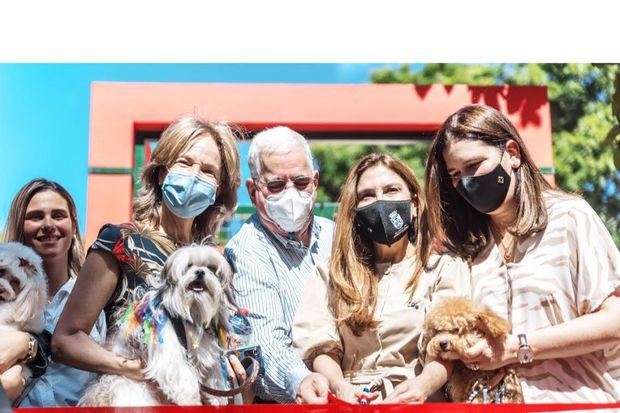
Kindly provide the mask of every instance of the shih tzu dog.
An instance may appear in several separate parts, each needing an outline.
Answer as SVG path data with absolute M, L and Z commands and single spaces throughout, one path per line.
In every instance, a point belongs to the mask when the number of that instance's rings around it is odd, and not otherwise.
M 222 389 L 226 386 L 221 363 L 218 341 L 222 339 L 222 326 L 226 326 L 232 295 L 231 285 L 232 271 L 224 256 L 213 246 L 192 245 L 178 249 L 168 258 L 162 272 L 161 286 L 152 290 L 138 292 L 117 323 L 118 329 L 109 343 L 110 351 L 129 359 L 141 359 L 145 381 L 135 381 L 120 375 L 104 375 L 88 387 L 79 404 L 87 406 L 141 406 L 167 404 L 186 405 L 213 404 L 224 404 L 227 399 L 211 397 L 202 390 L 203 386 Z
M 37 334 L 42 332 L 45 326 L 44 309 L 47 302 L 47 283 L 41 259 L 31 248 L 19 243 L 13 242 L 0 244 L 0 331 L 23 331 Z M 30 369 L 24 366 L 23 375 L 27 381 L 32 377 Z
M 445 360 L 455 360 L 453 373 L 446 386 L 446 393 L 453 402 L 486 403 L 523 403 L 523 397 L 519 378 L 515 369 L 510 367 L 506 367 L 493 371 L 483 371 L 470 369 L 460 360 L 469 348 L 481 339 L 488 338 L 491 345 L 500 346 L 505 336 L 511 329 L 510 323 L 496 314 L 487 307 L 479 305 L 466 298 L 449 298 L 441 302 L 428 313 L 424 327 L 425 333 L 424 343 L 427 354 Z

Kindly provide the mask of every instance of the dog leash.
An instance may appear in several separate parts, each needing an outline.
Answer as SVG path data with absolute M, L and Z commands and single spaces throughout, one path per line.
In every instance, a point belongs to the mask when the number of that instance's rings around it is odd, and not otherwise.
M 19 397 L 12 402 L 12 407 L 15 408 L 19 407 L 19 406 L 38 381 L 39 380 L 41 376 L 38 377 L 34 378 L 33 378 L 28 382 L 19 396 Z
M 249 377 L 241 383 L 239 387 L 228 390 L 221 390 L 212 388 L 207 386 L 201 385 L 201 389 L 205 392 L 211 395 L 219 397 L 232 397 L 242 392 L 248 388 L 253 384 L 257 377 L 259 372 L 260 366 L 259 362 L 255 359 L 251 357 L 247 357 L 252 361 L 252 371 Z

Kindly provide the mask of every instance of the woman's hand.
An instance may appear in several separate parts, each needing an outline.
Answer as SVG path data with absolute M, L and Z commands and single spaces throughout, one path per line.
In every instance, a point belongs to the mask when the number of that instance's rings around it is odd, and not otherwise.
M 297 390 L 296 399 L 297 404 L 327 404 L 328 402 L 327 395 L 329 391 L 329 384 L 327 379 L 324 375 L 314 372 L 306 376 L 301 382 Z
M 423 380 L 418 377 L 411 378 L 397 385 L 391 393 L 380 403 L 387 404 L 393 404 L 402 403 L 417 404 L 424 403 L 426 399 L 430 396 L 430 390 Z
M 356 393 L 356 387 L 351 384 L 345 380 L 341 380 L 333 386 L 332 390 L 335 396 L 344 401 L 350 403 L 358 403 L 358 396 Z
M 23 390 L 25 385 L 25 380 L 22 375 L 22 364 L 16 364 L 5 371 L 4 373 L 0 374 L 0 384 L 4 389 L 10 401 L 14 401 L 18 397 L 19 397 Z
M 226 366 L 227 364 L 228 376 L 232 383 L 235 377 L 239 385 L 244 383 L 248 378 L 247 373 L 245 369 L 239 360 L 238 357 L 233 354 L 228 356 Z M 252 404 L 254 398 L 254 394 L 251 385 L 247 389 L 242 392 L 243 402 L 245 404 Z
M 518 338 L 513 335 L 506 335 L 503 341 L 488 339 L 483 339 L 479 341 L 467 350 L 466 354 L 461 359 L 467 367 L 473 370 L 494 370 L 510 364 L 517 363 Z
M 140 359 L 127 359 L 120 357 L 120 370 L 122 375 L 132 380 L 139 381 L 143 381 L 147 378 L 144 375 L 142 363 Z
M 2 333 L 2 340 L 0 340 L 0 373 L 3 373 L 16 364 L 16 362 L 25 358 L 28 352 L 28 343 L 30 339 L 30 335 L 27 333 L 19 331 L 6 331 Z
M 370 393 L 365 393 L 360 389 L 345 380 L 341 380 L 333 387 L 333 391 L 338 398 L 346 402 L 354 404 L 359 404 L 361 395 L 365 394 L 369 403 L 373 401 L 378 398 L 380 393 L 377 391 Z

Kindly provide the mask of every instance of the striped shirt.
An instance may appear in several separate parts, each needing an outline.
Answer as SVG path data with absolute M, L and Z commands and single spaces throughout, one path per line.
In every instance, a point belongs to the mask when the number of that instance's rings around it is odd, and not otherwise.
M 519 240 L 514 261 L 505 264 L 494 242 L 474 261 L 472 269 L 473 298 L 487 305 L 513 323 L 513 334 L 525 333 L 560 324 L 597 310 L 608 296 L 620 288 L 620 253 L 600 219 L 590 206 L 580 198 L 556 193 L 545 194 L 548 214 L 548 224 L 545 230 Z M 535 360 L 529 365 L 519 367 L 525 402 L 538 403 L 608 402 L 620 400 L 620 344 L 581 356 L 562 359 Z
M 298 241 L 290 240 L 273 233 L 263 226 L 258 215 L 254 214 L 244 224 L 241 229 L 228 243 L 224 253 L 236 272 L 233 281 L 238 305 L 249 309 L 249 320 L 252 327 L 252 335 L 251 342 L 260 345 L 265 363 L 266 374 L 255 382 L 254 389 L 256 396 L 263 399 L 286 403 L 294 402 L 298 385 L 310 372 L 292 347 L 291 326 L 304 289 L 317 263 L 327 260 L 330 256 L 334 226 L 333 221 L 315 216 L 312 225 L 310 245 L 306 247 Z

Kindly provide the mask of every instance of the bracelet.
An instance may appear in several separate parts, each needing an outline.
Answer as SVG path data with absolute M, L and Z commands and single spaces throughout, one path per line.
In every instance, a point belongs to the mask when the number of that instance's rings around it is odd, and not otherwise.
M 38 343 L 35 337 L 31 336 L 28 342 L 28 351 L 25 359 L 24 360 L 25 363 L 27 363 L 35 359 L 35 358 L 37 354 L 38 347 L 37 345 Z

